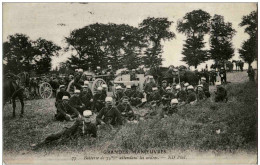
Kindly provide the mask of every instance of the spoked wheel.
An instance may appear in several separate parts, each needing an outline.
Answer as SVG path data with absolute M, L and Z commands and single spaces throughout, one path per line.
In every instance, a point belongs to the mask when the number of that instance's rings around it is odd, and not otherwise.
M 50 84 L 45 82 L 41 84 L 39 90 L 40 95 L 42 99 L 49 99 L 52 95 L 52 88 Z
M 96 94 L 97 90 L 98 87 L 102 87 L 103 84 L 106 84 L 106 82 L 102 79 L 99 78 L 95 80 L 92 85 L 92 91 L 93 95 Z

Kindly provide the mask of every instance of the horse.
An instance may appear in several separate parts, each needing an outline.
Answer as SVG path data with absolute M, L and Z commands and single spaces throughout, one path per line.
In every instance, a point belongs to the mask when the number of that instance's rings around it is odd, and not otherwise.
M 17 116 L 16 115 L 15 113 L 16 105 L 16 98 L 18 98 L 21 104 L 21 112 L 20 117 L 23 117 L 24 111 L 24 88 L 28 85 L 29 81 L 29 74 L 25 72 L 23 72 L 16 75 L 19 77 L 19 81 L 17 82 L 16 82 L 10 78 L 7 78 L 7 76 L 4 77 L 3 92 L 3 100 L 4 106 L 8 100 L 11 99 L 12 103 L 13 111 L 13 117 Z

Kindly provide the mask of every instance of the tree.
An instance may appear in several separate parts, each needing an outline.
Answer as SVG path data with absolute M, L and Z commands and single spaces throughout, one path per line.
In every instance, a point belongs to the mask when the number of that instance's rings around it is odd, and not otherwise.
M 36 49 L 33 46 L 32 42 L 29 38 L 29 37 L 23 34 L 16 34 L 8 36 L 8 41 L 3 43 L 3 53 L 4 63 L 5 61 L 4 69 L 5 71 L 9 70 L 14 73 L 16 74 L 22 71 L 29 71 L 34 68 L 33 67 L 32 63 L 35 53 Z
M 208 58 L 208 54 L 206 50 L 203 50 L 204 46 L 204 42 L 203 41 L 204 35 L 208 33 L 210 29 L 210 15 L 206 12 L 200 9 L 198 10 L 193 10 L 192 12 L 186 13 L 186 15 L 182 18 L 184 19 L 179 20 L 177 24 L 177 31 L 182 33 L 186 35 L 187 37 L 182 53 L 184 56 L 182 60 L 186 62 L 188 65 L 197 67 L 199 64 L 207 60 Z
M 232 39 L 236 32 L 232 27 L 232 23 L 227 22 L 226 24 L 224 21 L 224 17 L 220 15 L 213 15 L 215 16 L 211 19 L 210 28 L 211 26 L 210 35 L 210 57 L 217 62 L 222 62 L 226 60 L 229 60 L 234 54 L 234 49 L 232 45 Z
M 62 48 L 58 46 L 51 41 L 47 41 L 46 39 L 39 38 L 34 42 L 35 46 L 36 52 L 34 60 L 36 65 L 35 64 L 35 69 L 36 73 L 41 74 L 48 72 L 51 70 L 51 57 L 56 56 L 58 56 L 61 49 Z
M 243 42 L 242 47 L 243 48 L 239 49 L 239 53 L 241 58 L 251 66 L 252 62 L 257 58 L 257 40 L 254 38 L 252 37 L 250 38 L 246 41 Z
M 143 41 L 147 46 L 146 45 L 146 50 L 144 52 L 145 56 L 143 58 L 144 64 L 149 67 L 153 67 L 161 65 L 162 61 L 161 54 L 163 53 L 162 48 L 161 41 L 164 40 L 164 41 L 169 40 L 175 38 L 175 34 L 169 30 L 170 27 L 173 22 L 167 20 L 169 19 L 165 18 L 159 18 L 149 17 L 141 22 L 139 25 L 141 36 L 142 34 Z
M 182 59 L 182 61 L 184 61 L 190 66 L 194 66 L 196 68 L 201 63 L 207 60 L 207 51 L 203 50 L 202 50 L 205 46 L 203 41 L 203 37 L 201 36 L 197 37 L 193 36 L 189 38 L 185 41 L 184 47 L 182 53 L 185 56 Z
M 245 32 L 249 34 L 250 38 L 246 41 L 243 42 L 242 47 L 239 51 L 240 56 L 243 60 L 249 64 L 249 67 L 253 61 L 257 59 L 258 51 L 258 27 L 257 29 L 258 22 L 257 13 L 258 12 L 254 11 L 249 14 L 250 15 L 244 16 L 243 15 L 242 21 L 239 25 L 242 27 L 246 26 L 245 31 Z

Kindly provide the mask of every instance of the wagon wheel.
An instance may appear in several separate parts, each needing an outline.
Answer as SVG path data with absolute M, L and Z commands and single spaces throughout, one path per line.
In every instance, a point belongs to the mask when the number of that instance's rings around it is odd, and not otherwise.
M 93 95 L 96 94 L 97 90 L 97 88 L 103 85 L 104 84 L 106 84 L 106 82 L 102 79 L 99 78 L 95 80 L 92 85 L 92 90 L 91 88 Z
M 74 82 L 74 80 L 71 80 L 69 83 L 66 91 L 70 93 L 73 93 L 75 89 Z
M 50 84 L 46 82 L 43 82 L 40 86 L 39 91 L 41 98 L 45 99 L 49 99 L 52 95 L 52 88 Z

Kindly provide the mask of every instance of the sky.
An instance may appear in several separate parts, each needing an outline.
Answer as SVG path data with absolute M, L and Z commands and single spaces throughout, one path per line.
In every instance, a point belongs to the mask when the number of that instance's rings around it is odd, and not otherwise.
M 40 37 L 49 40 L 62 47 L 66 47 L 67 45 L 64 38 L 69 35 L 71 31 L 95 23 L 106 23 L 127 24 L 138 28 L 138 24 L 148 17 L 167 17 L 169 21 L 175 22 L 171 25 L 170 30 L 176 34 L 176 38 L 169 41 L 162 42 L 163 48 L 163 66 L 167 66 L 172 65 L 176 66 L 181 65 L 185 65 L 185 62 L 181 61 L 183 55 L 181 54 L 186 37 L 182 34 L 176 31 L 177 21 L 182 18 L 185 14 L 194 10 L 201 9 L 207 12 L 212 16 L 216 14 L 224 16 L 225 22 L 231 22 L 233 27 L 237 32 L 233 39 L 233 45 L 235 49 L 235 56 L 231 59 L 240 60 L 238 50 L 241 46 L 243 42 L 249 38 L 248 34 L 244 33 L 244 27 L 239 27 L 242 17 L 257 9 L 256 3 L 3 3 L 3 42 L 8 41 L 7 37 L 16 33 L 22 33 L 28 35 L 30 39 L 35 40 Z M 61 51 L 59 57 L 53 57 L 52 66 L 54 68 L 59 65 L 60 62 L 64 62 L 71 56 L 71 52 L 67 52 Z M 207 34 L 204 39 L 206 48 L 209 48 L 209 37 Z M 199 69 L 204 68 L 206 64 L 211 65 L 213 61 L 208 61 L 198 66 Z M 256 68 L 256 62 L 254 62 L 252 67 Z M 248 68 L 246 64 L 244 68 Z M 66 26 L 61 26 L 62 23 Z

